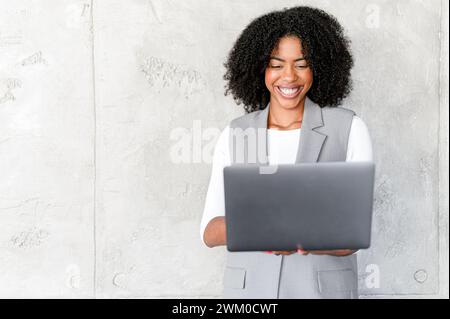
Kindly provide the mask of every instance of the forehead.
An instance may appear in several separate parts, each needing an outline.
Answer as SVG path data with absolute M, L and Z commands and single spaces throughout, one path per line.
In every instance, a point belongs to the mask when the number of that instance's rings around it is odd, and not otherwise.
M 277 44 L 274 48 L 272 52 L 272 54 L 274 54 L 286 56 L 296 56 L 296 58 L 302 55 L 303 51 L 301 42 L 299 38 L 295 36 L 285 36 L 287 37 L 280 38 L 279 42 Z

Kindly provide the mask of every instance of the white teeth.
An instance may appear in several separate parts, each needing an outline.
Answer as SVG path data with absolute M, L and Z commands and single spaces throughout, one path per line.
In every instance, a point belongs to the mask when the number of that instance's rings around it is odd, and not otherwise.
M 291 95 L 297 92 L 299 90 L 298 86 L 297 88 L 285 88 L 279 87 L 280 91 L 284 94 L 289 95 Z

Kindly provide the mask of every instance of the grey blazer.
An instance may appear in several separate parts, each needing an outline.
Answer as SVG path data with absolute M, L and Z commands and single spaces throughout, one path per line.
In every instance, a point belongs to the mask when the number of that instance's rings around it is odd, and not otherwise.
M 288 256 L 278 256 L 261 252 L 227 252 L 227 259 L 224 277 L 224 298 L 358 298 L 357 279 L 357 255 L 352 255 L 343 257 L 293 254 Z M 296 162 L 345 161 L 349 134 L 354 112 L 343 108 L 320 107 L 307 98 L 305 104 L 301 134 Z M 242 161 L 252 164 L 249 159 L 257 159 L 256 164 L 268 165 L 268 159 L 266 138 L 269 109 L 270 105 L 263 110 L 250 113 L 233 120 L 230 125 L 230 146 L 231 162 L 236 163 Z M 244 130 L 251 128 L 255 128 L 262 132 L 263 142 L 254 143 L 244 136 L 234 134 L 236 128 Z M 252 152 L 258 152 L 259 156 L 253 156 Z

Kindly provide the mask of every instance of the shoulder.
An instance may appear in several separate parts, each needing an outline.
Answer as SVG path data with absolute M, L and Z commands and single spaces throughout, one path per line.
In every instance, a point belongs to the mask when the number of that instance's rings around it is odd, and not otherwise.
M 330 118 L 344 118 L 344 117 L 348 118 L 351 122 L 351 124 L 352 130 L 361 131 L 367 131 L 367 126 L 363 120 L 358 116 L 357 116 L 356 112 L 350 109 L 343 107 L 326 107 L 322 108 L 322 114 L 323 114 L 325 119 Z
M 359 117 L 355 115 L 354 114 L 352 121 L 352 125 L 351 130 L 357 135 L 361 134 L 362 133 L 368 132 L 368 128 L 365 122 Z
M 224 142 L 227 141 L 229 134 L 230 127 L 228 124 L 221 132 L 218 139 L 218 143 Z
M 353 118 L 356 115 L 354 111 L 343 107 L 322 107 L 322 117 L 324 125 L 327 129 L 332 131 L 336 130 L 344 132 L 348 132 L 348 131 L 352 125 Z
M 213 163 L 215 163 L 219 165 L 226 165 L 223 163 L 228 163 L 229 161 L 229 151 L 228 147 L 229 147 L 228 143 L 229 139 L 229 126 L 226 126 L 221 132 L 216 141 L 214 148 L 213 159 Z
M 322 109 L 322 113 L 326 116 L 343 116 L 352 117 L 357 114 L 353 111 L 353 110 L 342 107 L 338 106 L 340 107 L 323 107 Z
M 241 116 L 236 118 L 231 121 L 229 127 L 234 128 L 240 127 L 241 128 L 246 128 L 248 127 L 257 120 L 257 119 L 264 110 L 258 110 Z
M 229 137 L 230 127 L 228 124 L 221 132 L 217 140 L 216 145 L 216 149 L 224 150 L 227 148 L 228 144 Z
M 353 119 L 348 141 L 347 161 L 373 161 L 373 154 L 371 137 L 367 126 L 363 120 L 357 116 L 354 116 Z

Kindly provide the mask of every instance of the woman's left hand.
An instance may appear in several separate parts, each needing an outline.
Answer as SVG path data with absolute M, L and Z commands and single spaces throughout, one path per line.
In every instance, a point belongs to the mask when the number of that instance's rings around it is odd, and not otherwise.
M 323 255 L 342 256 L 347 256 L 352 254 L 356 252 L 357 250 L 344 249 L 338 250 L 306 250 L 298 249 L 297 252 L 303 255 L 313 254 L 316 255 Z

